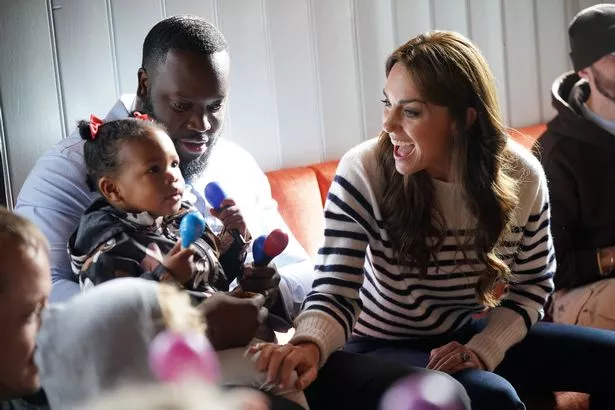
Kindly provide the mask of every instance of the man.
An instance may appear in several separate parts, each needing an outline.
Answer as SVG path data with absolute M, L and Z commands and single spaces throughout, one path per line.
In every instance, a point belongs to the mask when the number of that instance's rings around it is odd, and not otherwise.
M 252 236 L 256 237 L 278 228 L 289 232 L 272 197 L 267 179 L 254 160 L 246 151 L 229 141 L 218 139 L 224 120 L 227 101 L 229 66 L 229 58 L 226 41 L 217 28 L 197 17 L 180 16 L 168 18 L 156 24 L 148 34 L 144 42 L 142 67 L 138 70 L 138 84 L 137 95 L 123 95 L 106 116 L 106 121 L 127 117 L 134 110 L 147 113 L 165 125 L 179 152 L 183 176 L 192 186 L 196 199 L 196 206 L 207 218 L 214 230 L 222 229 L 221 223 L 210 215 L 204 196 L 204 186 L 214 180 L 235 200 L 243 213 Z M 83 142 L 76 133 L 56 145 L 40 158 L 25 182 L 17 201 L 16 212 L 27 217 L 40 227 L 50 243 L 52 278 L 51 303 L 66 300 L 80 291 L 76 276 L 72 273 L 66 249 L 68 238 L 76 228 L 83 212 L 99 194 L 88 191 L 83 154 Z M 272 266 L 250 270 L 242 277 L 241 286 L 247 291 L 277 295 L 278 282 L 281 296 L 273 304 L 272 312 L 284 319 L 276 330 L 283 331 L 289 328 L 293 317 L 311 286 L 313 266 L 307 254 L 292 235 L 287 250 L 275 259 L 281 278 Z M 209 326 L 225 330 L 223 315 L 215 315 L 223 320 L 219 323 L 209 317 Z M 229 303 L 242 304 L 247 303 L 239 299 L 218 303 L 217 308 L 224 310 Z M 238 326 L 230 332 L 240 333 L 244 330 Z
M 558 265 L 555 281 L 556 290 L 552 300 L 553 321 L 615 330 L 615 189 L 615 86 L 615 4 L 600 4 L 583 10 L 575 16 L 569 27 L 570 55 L 575 72 L 566 73 L 556 80 L 552 86 L 553 104 L 559 114 L 548 124 L 547 130 L 538 141 L 536 147 L 548 178 L 551 203 L 551 221 Z

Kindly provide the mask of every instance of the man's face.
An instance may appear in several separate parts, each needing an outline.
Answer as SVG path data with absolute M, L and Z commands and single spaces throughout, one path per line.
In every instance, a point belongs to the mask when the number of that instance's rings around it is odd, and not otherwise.
M 593 64 L 589 69 L 588 81 L 593 89 L 615 103 L 615 54 L 608 54 Z
M 168 52 L 165 61 L 158 66 L 154 73 L 139 72 L 139 87 L 137 92 L 142 104 L 137 109 L 148 113 L 165 125 L 180 157 L 180 167 L 185 178 L 189 180 L 203 172 L 206 167 L 208 159 L 218 138 L 225 116 L 228 86 L 229 58 L 227 50 L 204 56 L 192 52 L 172 49 Z
M 42 247 L 34 248 L 3 241 L 6 245 L 0 249 L 0 259 L 3 265 L 2 270 L 2 281 L 3 285 L 0 291 L 0 359 L 0 398 L 18 397 L 36 392 L 40 387 L 38 371 L 34 362 L 34 354 L 36 343 L 36 337 L 40 327 L 40 316 L 42 309 L 46 306 L 51 286 L 49 260 L 46 252 Z

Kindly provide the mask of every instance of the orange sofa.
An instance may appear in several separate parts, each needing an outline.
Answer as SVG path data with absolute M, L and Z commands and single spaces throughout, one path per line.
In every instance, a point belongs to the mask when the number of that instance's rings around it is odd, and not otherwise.
M 310 256 L 314 257 L 323 239 L 324 231 L 324 223 L 323 208 L 330 185 L 334 176 L 338 161 L 331 161 L 304 167 L 299 167 L 272 171 L 267 174 L 271 186 L 273 198 L 278 202 L 280 213 L 294 234 Z M 528 410 L 587 410 L 589 407 L 587 395 L 577 393 L 563 392 L 551 395 L 524 397 Z M 546 128 L 544 124 L 537 125 L 516 130 L 510 129 L 510 136 L 529 149 L 534 142 Z

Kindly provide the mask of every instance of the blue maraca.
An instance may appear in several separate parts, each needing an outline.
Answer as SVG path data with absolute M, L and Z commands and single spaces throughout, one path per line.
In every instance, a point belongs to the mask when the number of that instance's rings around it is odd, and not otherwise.
M 255 265 L 263 265 L 262 261 L 266 259 L 265 248 L 265 243 L 268 235 L 261 235 L 253 241 L 252 248 L 253 256 Z
M 382 398 L 379 409 L 382 410 L 464 410 L 469 407 L 464 402 L 463 392 L 456 382 L 446 375 L 435 372 L 429 372 L 412 375 L 399 380 L 390 387 Z
M 204 192 L 205 197 L 210 204 L 214 209 L 219 210 L 221 206 L 221 204 L 224 200 L 226 198 L 226 194 L 217 182 L 211 182 L 206 185 Z
M 201 214 L 197 211 L 191 211 L 185 215 L 182 219 L 180 223 L 179 231 L 181 239 L 182 248 L 187 248 L 197 239 L 202 236 L 205 229 L 206 223 L 204 219 Z
M 206 185 L 204 191 L 205 197 L 212 207 L 214 209 L 220 211 L 222 202 L 227 198 L 226 194 L 219 184 L 215 182 L 211 182 Z M 238 230 L 234 229 L 230 231 L 231 233 L 237 243 L 244 244 L 247 242 Z

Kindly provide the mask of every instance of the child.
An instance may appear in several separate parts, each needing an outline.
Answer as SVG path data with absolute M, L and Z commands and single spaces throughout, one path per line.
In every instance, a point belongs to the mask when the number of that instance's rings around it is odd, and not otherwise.
M 145 115 L 134 113 L 134 117 L 105 123 L 93 116 L 89 122 L 79 122 L 79 133 L 85 141 L 84 152 L 90 188 L 98 191 L 102 196 L 85 211 L 78 228 L 69 240 L 68 248 L 73 269 L 84 289 L 119 277 L 139 277 L 156 281 L 173 282 L 197 296 L 205 297 L 215 291 L 229 291 L 229 284 L 241 273 L 250 236 L 240 212 L 228 198 L 223 204 L 229 207 L 217 214 L 225 225 L 221 235 L 217 235 L 207 226 L 204 234 L 189 249 L 182 249 L 179 240 L 179 222 L 186 213 L 194 209 L 190 203 L 182 200 L 185 188 L 179 165 L 179 159 L 172 141 L 161 125 L 149 120 Z M 231 349 L 218 352 L 222 364 L 224 381 L 230 384 L 250 380 L 253 386 L 269 388 L 264 373 L 256 372 L 253 363 L 244 358 L 243 349 Z M 308 407 L 301 392 L 292 391 L 283 395 Z M 234 239 L 233 230 L 237 230 L 247 241 Z
M 137 113 L 134 118 L 104 123 L 92 116 L 90 122 L 80 121 L 79 132 L 85 141 L 84 152 L 90 188 L 99 192 L 102 197 L 93 203 L 85 212 L 76 231 L 69 240 L 69 251 L 73 268 L 83 289 L 117 277 L 139 277 L 161 281 L 174 281 L 186 289 L 204 294 L 215 291 L 229 291 L 229 285 L 239 274 L 246 254 L 247 242 L 238 243 L 230 233 L 230 229 L 238 229 L 248 241 L 250 237 L 240 212 L 233 205 L 223 213 L 225 230 L 218 236 L 208 227 L 189 249 L 182 249 L 178 241 L 179 222 L 184 215 L 194 209 L 189 202 L 183 201 L 185 186 L 179 167 L 179 159 L 172 141 L 161 126 Z

